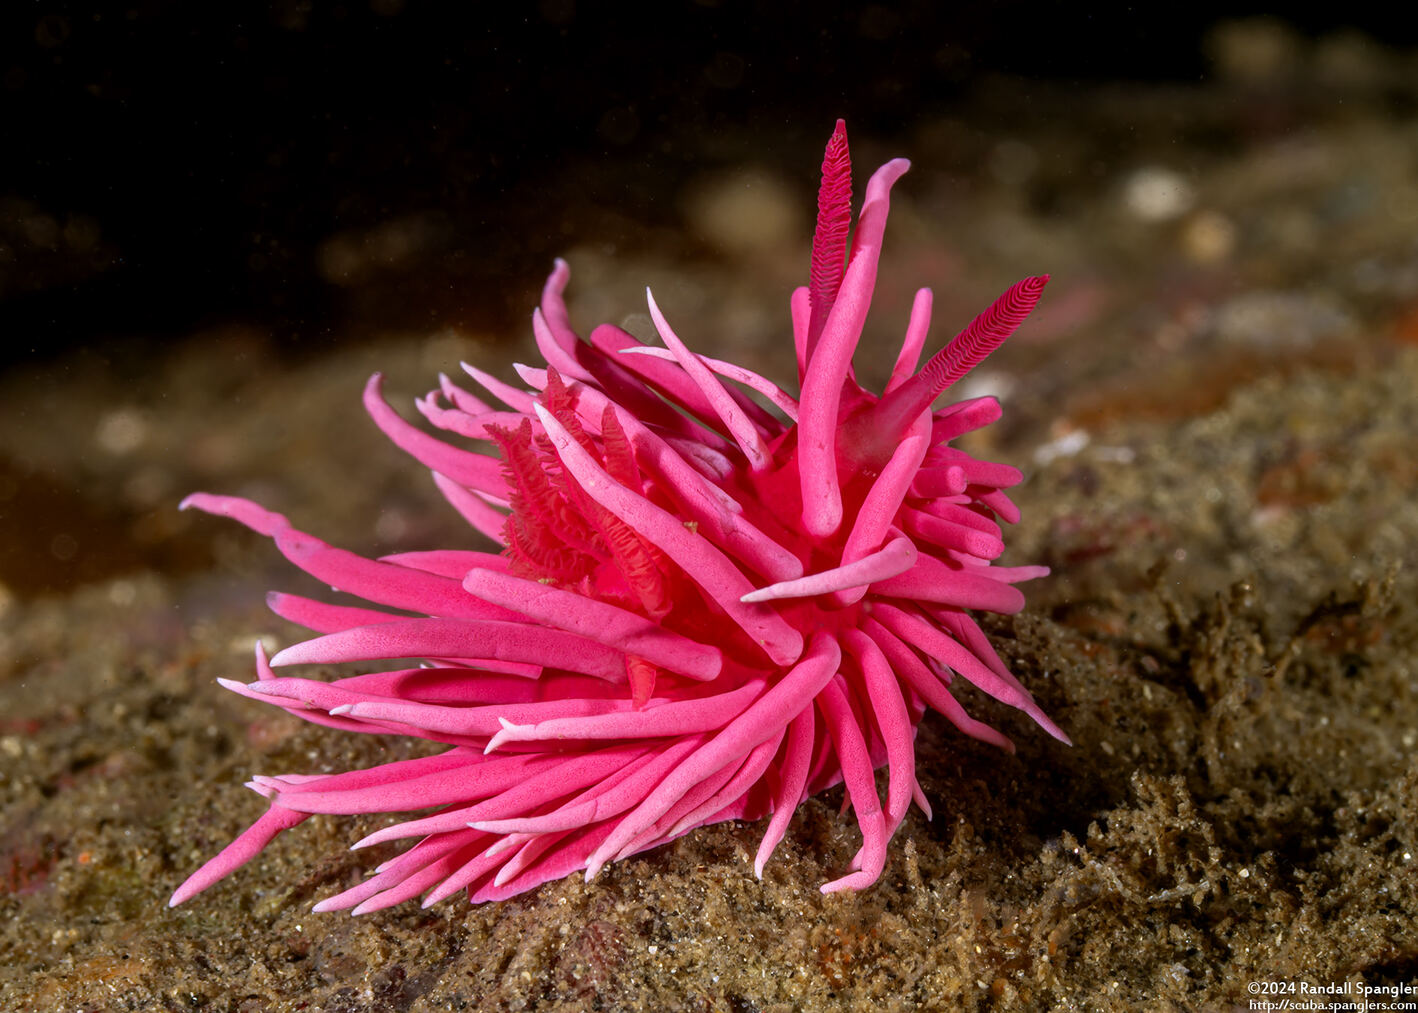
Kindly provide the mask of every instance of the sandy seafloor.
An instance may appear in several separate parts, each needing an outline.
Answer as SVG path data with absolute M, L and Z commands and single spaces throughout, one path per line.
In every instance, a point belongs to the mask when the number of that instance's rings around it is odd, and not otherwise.
M 382 819 L 313 818 L 224 884 L 170 912 L 169 892 L 264 808 L 240 783 L 254 773 L 335 771 L 414 754 L 426 745 L 336 734 L 219 690 L 216 677 L 247 678 L 253 639 L 288 645 L 300 632 L 263 612 L 264 589 L 311 590 L 263 541 L 219 520 L 175 511 L 193 488 L 252 496 L 334 542 L 369 552 L 472 545 L 420 469 L 384 441 L 358 406 L 363 378 L 380 368 L 401 411 L 462 357 L 502 375 L 532 354 L 528 333 L 377 333 L 295 357 L 252 329 L 209 330 L 139 361 L 80 352 L 0 379 L 1 496 L 6 525 L 0 628 L 0 1010 L 848 1010 L 1247 1010 L 1253 981 L 1289 986 L 1418 984 L 1418 117 L 1408 56 L 1361 51 L 1357 60 L 1330 59 L 1303 82 L 1105 89 L 1065 99 L 1005 83 L 983 93 L 973 113 L 886 139 L 855 123 L 858 185 L 881 157 L 907 153 L 916 166 L 896 189 L 877 301 L 858 368 L 874 384 L 889 366 L 914 286 L 936 288 L 935 347 L 1017 276 L 1053 272 L 1036 318 L 969 382 L 1003 397 L 1006 420 L 970 447 L 1026 470 L 1006 561 L 1048 563 L 1055 575 L 1028 585 L 1025 612 L 985 623 L 1001 653 L 1076 744 L 1069 749 L 968 687 L 960 697 L 1019 745 L 1008 757 L 927 718 L 917 739 L 919 776 L 935 818 L 913 811 L 895 837 L 881 882 L 863 893 L 822 896 L 816 887 L 842 873 L 859 841 L 838 789 L 803 806 L 760 883 L 751 872 L 761 825 L 721 824 L 609 868 L 590 885 L 576 876 L 497 905 L 404 906 L 361 917 L 310 914 L 312 903 L 352 884 L 395 849 L 345 850 Z M 583 333 L 605 318 L 642 328 L 646 282 L 690 346 L 788 378 L 787 293 L 806 273 L 811 176 L 756 161 L 751 135 L 714 138 L 743 170 L 666 183 L 696 243 L 629 226 L 614 247 L 571 229 L 571 314 Z

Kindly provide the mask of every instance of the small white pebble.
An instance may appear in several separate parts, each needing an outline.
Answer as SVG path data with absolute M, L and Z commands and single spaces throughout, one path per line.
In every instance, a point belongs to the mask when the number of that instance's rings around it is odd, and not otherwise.
M 1075 429 L 1062 435 L 1051 441 L 1036 448 L 1032 454 L 1036 465 L 1044 466 L 1057 459 L 1074 456 L 1087 446 L 1090 440 L 1090 434 L 1084 429 Z
M 1150 166 L 1136 170 L 1124 183 L 1124 201 L 1127 208 L 1135 217 L 1147 222 L 1161 222 L 1175 219 L 1190 210 L 1194 201 L 1194 189 L 1179 173 L 1159 166 Z
M 1018 384 L 1017 379 L 1009 374 L 977 368 L 952 388 L 952 394 L 963 400 L 980 397 L 991 396 L 1003 402 L 1012 394 Z
M 101 448 L 115 455 L 125 455 L 137 449 L 146 441 L 149 429 L 148 424 L 141 412 L 133 408 L 121 408 L 105 414 L 99 421 L 95 435 L 96 441 Z
M 137 593 L 136 585 L 130 580 L 120 579 L 112 582 L 108 588 L 108 599 L 114 606 L 125 607 L 132 605 L 136 599 Z

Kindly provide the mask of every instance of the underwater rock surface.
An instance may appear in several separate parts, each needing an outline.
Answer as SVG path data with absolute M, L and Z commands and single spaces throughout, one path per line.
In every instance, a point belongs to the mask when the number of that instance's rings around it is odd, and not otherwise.
M 924 125 L 900 146 L 924 169 L 951 151 L 960 171 L 911 181 L 895 211 L 910 226 L 886 246 L 879 338 L 899 335 L 915 284 L 935 286 L 938 342 L 988 294 L 1029 269 L 1053 269 L 1050 299 L 984 378 L 1008 409 L 987 450 L 1030 466 L 1006 560 L 1050 564 L 1020 616 L 985 623 L 1002 656 L 1077 745 L 1057 751 L 1020 716 L 973 693 L 965 705 L 1012 733 L 1020 753 L 1011 759 L 927 719 L 917 742 L 919 774 L 936 819 L 911 812 L 895 837 L 886 874 L 871 890 L 822 897 L 816 886 L 847 865 L 859 839 L 836 790 L 805 804 L 761 883 L 751 869 L 761 827 L 724 823 L 608 868 L 590 885 L 573 876 L 498 905 L 405 906 L 360 919 L 309 914 L 315 899 L 356 883 L 368 859 L 343 852 L 348 833 L 318 816 L 196 904 L 169 912 L 165 899 L 190 868 L 257 815 L 260 800 L 227 803 L 249 769 L 341 770 L 420 754 L 408 739 L 359 741 L 254 708 L 214 684 L 245 673 L 253 636 L 289 644 L 295 635 L 259 606 L 281 567 L 255 536 L 197 531 L 172 505 L 183 490 L 221 484 L 296 516 L 329 518 L 329 538 L 383 552 L 440 540 L 458 527 L 373 428 L 352 430 L 347 405 L 376 366 L 403 397 L 461 356 L 501 374 L 525 349 L 474 335 L 375 334 L 326 356 L 282 356 L 260 332 L 202 333 L 124 375 L 85 354 L 0 377 L 0 499 L 12 528 L 0 568 L 0 1008 L 422 1009 L 655 1010 L 1202 1008 L 1245 1002 L 1248 980 L 1404 982 L 1418 978 L 1418 472 L 1418 256 L 1399 216 L 1418 134 L 1382 106 L 1288 108 L 1309 130 L 1268 133 L 1240 105 L 1173 94 L 1098 95 L 1066 133 L 1039 100 L 999 93 L 989 122 L 1011 122 L 1010 136 L 948 120 Z M 686 339 L 773 377 L 791 374 L 774 349 L 788 322 L 778 307 L 804 251 L 788 249 L 753 281 L 709 251 L 686 253 L 651 234 L 630 251 L 566 250 L 587 300 L 569 308 L 584 323 L 639 304 L 644 283 L 702 300 Z M 1083 140 L 1127 123 L 1200 123 L 1194 135 L 1142 130 L 1098 178 L 1071 170 L 1096 161 Z M 1135 169 L 1156 163 L 1189 171 L 1186 205 L 1138 202 Z M 363 524 L 381 517 L 375 546 Z

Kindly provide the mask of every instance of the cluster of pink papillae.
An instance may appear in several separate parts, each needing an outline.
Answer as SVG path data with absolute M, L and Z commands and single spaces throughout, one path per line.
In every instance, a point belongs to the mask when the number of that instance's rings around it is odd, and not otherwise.
M 271 801 L 267 813 L 175 891 L 176 905 L 218 881 L 311 814 L 435 811 L 373 832 L 354 847 L 408 838 L 417 842 L 355 886 L 316 905 L 316 911 L 380 909 L 423 894 L 425 907 L 463 889 L 474 902 L 505 898 L 581 869 L 590 879 L 607 863 L 659 846 L 709 822 L 770 816 L 754 866 L 760 876 L 799 803 L 842 781 L 863 838 L 850 870 L 822 891 L 867 887 L 882 874 L 889 840 L 914 799 L 929 812 L 914 771 L 914 733 L 926 709 L 936 709 L 966 734 L 1011 750 L 1007 737 L 967 715 L 949 691 L 955 674 L 1025 713 L 1056 738 L 1067 740 L 1000 660 L 969 611 L 1016 612 L 1024 602 L 1014 583 L 1046 573 L 1045 567 L 993 567 L 1003 548 L 999 523 L 1018 520 L 1004 489 L 1021 480 L 1014 467 L 976 460 L 949 442 L 998 418 L 998 403 L 983 397 L 932 410 L 934 400 L 1010 335 L 1036 303 L 1047 278 L 1021 280 L 917 371 L 930 317 L 930 291 L 918 292 L 903 344 L 881 397 L 859 387 L 851 366 L 874 286 L 891 188 L 909 163 L 893 159 L 870 178 L 848 257 L 851 185 L 846 133 L 839 121 L 825 155 L 809 286 L 795 291 L 790 306 L 802 393 L 798 400 L 751 370 L 690 352 L 650 297 L 649 310 L 665 347 L 648 347 L 618 327 L 602 324 L 584 341 L 571 328 L 563 297 L 570 270 L 558 260 L 532 322 L 546 368 L 517 365 L 521 388 L 467 366 L 479 395 L 445 378 L 417 407 L 453 444 L 409 424 L 383 401 L 377 374 L 365 388 L 365 407 L 392 441 L 428 467 L 449 504 L 502 550 L 446 549 L 367 559 L 326 544 L 247 500 L 199 493 L 183 504 L 230 517 L 269 537 L 298 568 L 373 605 L 335 605 L 284 593 L 269 597 L 273 611 L 322 635 L 256 660 L 257 682 L 223 686 L 317 723 L 355 732 L 418 736 L 451 746 L 441 754 L 337 774 L 257 776 L 248 785 Z M 327 681 L 275 674 L 274 668 L 390 659 L 412 659 L 406 668 Z M 883 805 L 873 774 L 884 763 L 890 770 Z

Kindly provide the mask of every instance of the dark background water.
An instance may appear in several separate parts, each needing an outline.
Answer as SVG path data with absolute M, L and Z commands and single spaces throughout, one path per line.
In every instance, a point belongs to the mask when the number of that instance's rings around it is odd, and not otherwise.
M 1216 22 L 1248 11 L 1206 4 L 1082 12 L 1073 5 L 669 3 L 641 15 L 624 5 L 545 0 L 538 3 L 456 5 L 397 0 L 216 5 L 138 0 L 129 4 L 14 3 L 0 13 L 0 137 L 0 324 L 2 364 L 123 337 L 149 342 L 225 321 L 255 324 L 289 343 L 321 343 L 362 327 L 505 326 L 527 304 L 529 283 L 580 228 L 573 209 L 616 205 L 650 226 L 673 215 L 661 179 L 684 177 L 682 162 L 715 158 L 715 142 L 751 133 L 755 157 L 809 173 L 810 157 L 839 115 L 881 136 L 964 104 L 999 75 L 1032 81 L 1055 97 L 1102 81 L 1199 82 L 1212 72 L 1205 39 Z M 1418 26 L 1346 6 L 1290 20 L 1294 30 L 1311 37 L 1351 24 L 1393 45 L 1418 39 Z M 375 246 L 384 269 L 367 279 L 342 254 Z

